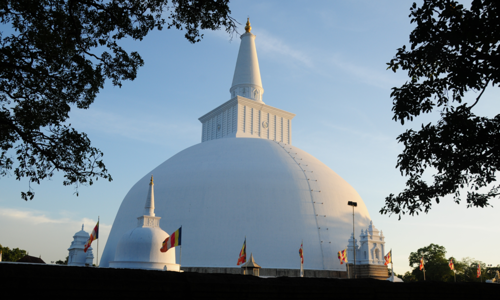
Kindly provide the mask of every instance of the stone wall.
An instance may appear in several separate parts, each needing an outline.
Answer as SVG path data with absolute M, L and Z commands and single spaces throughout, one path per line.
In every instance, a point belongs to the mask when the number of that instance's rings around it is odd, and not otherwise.
M 370 278 L 380 280 L 386 280 L 389 276 L 387 267 L 383 265 L 356 265 L 356 278 Z M 210 274 L 243 274 L 242 269 L 240 268 L 225 268 L 203 267 L 181 267 L 181 270 L 188 272 L 192 272 Z M 283 269 L 261 268 L 260 271 L 260 276 L 267 277 L 299 277 L 300 273 L 300 269 Z M 304 277 L 315 278 L 347 278 L 347 272 L 328 270 L 306 270 L 304 272 Z M 354 265 L 349 264 L 350 271 Z
M 383 265 L 356 265 L 356 278 L 370 278 L 380 280 L 385 280 L 389 277 L 388 273 L 388 269 L 387 266 Z M 349 267 L 351 271 L 352 269 L 353 265 L 349 263 Z
M 181 270 L 188 272 L 193 272 L 211 274 L 217 273 L 234 274 L 241 274 L 243 273 L 241 268 L 227 268 L 193 267 L 181 267 Z M 300 269 L 282 269 L 260 268 L 260 276 L 267 277 L 299 277 L 300 273 Z M 317 278 L 347 278 L 347 273 L 342 271 L 322 270 L 309 270 L 305 269 L 304 272 L 304 277 Z

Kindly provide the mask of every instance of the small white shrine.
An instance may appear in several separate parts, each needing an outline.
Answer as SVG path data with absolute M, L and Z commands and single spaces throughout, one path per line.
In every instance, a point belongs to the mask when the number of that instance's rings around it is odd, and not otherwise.
M 385 248 L 385 238 L 382 232 L 377 229 L 371 220 L 367 228 L 362 229 L 358 240 L 353 237 L 352 232 L 347 247 L 348 263 L 350 271 L 350 278 L 371 278 L 381 280 L 386 280 L 388 276 L 388 270 L 385 264 L 385 255 L 387 250 Z M 356 255 L 354 260 L 354 250 Z M 356 244 L 359 240 L 360 245 Z
M 354 259 L 354 254 L 353 249 L 356 249 L 356 265 L 384 265 L 385 262 L 384 257 L 385 253 L 386 253 L 384 236 L 382 231 L 380 231 L 374 226 L 372 221 L 370 221 L 370 224 L 367 229 L 361 230 L 359 242 L 360 242 L 359 248 L 355 239 L 353 242 L 353 237 L 352 233 L 349 241 L 348 248 L 348 259 L 350 264 Z
M 73 241 L 68 249 L 69 253 L 68 260 L 68 266 L 92 266 L 94 257 L 92 251 L 92 247 L 88 248 L 87 252 L 84 251 L 84 246 L 90 236 L 87 232 L 84 231 L 84 225 L 82 225 L 82 229 L 73 236 L 74 240 Z
M 114 268 L 146 269 L 155 270 L 180 271 L 180 265 L 176 263 L 175 249 L 171 249 L 164 253 L 160 251 L 163 242 L 169 235 L 159 227 L 161 217 L 156 217 L 154 211 L 154 187 L 153 178 L 151 175 L 150 187 L 144 209 L 143 215 L 137 218 L 138 222 L 137 227 L 127 232 L 122 236 L 117 245 L 114 260 L 109 263 L 109 267 Z

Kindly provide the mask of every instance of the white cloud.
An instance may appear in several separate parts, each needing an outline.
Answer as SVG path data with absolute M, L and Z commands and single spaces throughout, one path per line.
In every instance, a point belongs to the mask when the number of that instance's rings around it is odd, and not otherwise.
M 311 56 L 306 52 L 296 49 L 288 44 L 283 40 L 262 29 L 257 32 L 251 32 L 256 34 L 257 38 L 256 42 L 256 46 L 259 54 L 278 56 L 282 58 L 288 64 L 292 62 L 293 63 L 302 65 L 308 68 L 312 68 L 314 65 Z M 215 31 L 208 33 L 212 36 L 232 42 L 237 42 L 239 47 L 239 34 L 235 34 L 231 37 L 227 32 L 220 30 L 219 31 Z
M 84 224 L 84 230 L 89 233 L 92 231 L 98 220 L 86 218 L 71 218 L 58 216 L 54 217 L 49 213 L 44 211 L 28 210 L 23 210 L 0 207 L 0 234 L 2 246 L 12 248 L 18 248 L 27 250 L 31 256 L 41 256 L 46 263 L 65 258 L 68 254 L 67 250 L 71 243 L 73 235 L 81 229 L 82 224 Z M 101 254 L 110 232 L 111 225 L 101 223 L 99 227 L 99 236 L 101 247 L 98 249 Z M 93 244 L 94 257 L 96 257 L 97 251 L 96 246 Z
M 189 122 L 171 123 L 153 116 L 144 117 L 138 116 L 131 118 L 121 115 L 96 109 L 82 111 L 77 109 L 71 116 L 72 124 L 79 128 L 87 128 L 112 135 L 116 135 L 143 142 L 154 143 L 164 145 L 169 145 L 169 138 L 176 137 L 191 136 L 195 136 L 199 129 Z
M 371 131 L 361 131 L 354 129 L 351 127 L 340 126 L 333 124 L 329 122 L 323 121 L 322 124 L 326 127 L 331 128 L 340 132 L 342 132 L 350 135 L 354 135 L 359 137 L 359 140 L 367 140 L 367 139 L 380 142 L 387 143 L 391 143 L 395 145 L 395 141 L 393 137 L 382 133 L 375 133 Z
M 47 212 L 39 211 L 29 211 L 7 208 L 0 208 L 0 217 L 5 221 L 9 219 L 14 222 L 21 222 L 25 224 L 40 225 L 53 224 L 64 225 L 64 227 L 75 228 L 79 228 L 83 224 L 86 231 L 91 231 L 97 222 L 97 220 L 87 218 L 83 218 L 78 220 L 67 218 L 68 217 L 55 218 L 47 216 Z M 101 224 L 100 229 L 109 231 L 112 225 L 107 225 Z
M 321 50 L 316 54 L 314 49 L 305 50 L 299 46 L 290 44 L 286 41 L 273 35 L 273 34 L 261 29 L 258 33 L 257 47 L 259 53 L 266 55 L 271 55 L 274 57 L 279 57 L 282 62 L 286 64 L 298 65 L 324 76 L 331 76 L 333 69 L 339 69 L 355 77 L 360 81 L 366 84 L 379 88 L 387 89 L 401 84 L 401 80 L 398 80 L 391 71 L 381 70 L 375 70 L 351 61 L 346 57 L 339 53 L 321 53 Z M 222 38 L 222 34 L 216 35 Z M 228 39 L 226 34 L 224 38 Z
M 392 71 L 386 71 L 374 70 L 370 68 L 357 64 L 351 62 L 347 59 L 339 54 L 335 54 L 327 60 L 329 64 L 346 72 L 354 76 L 363 82 L 369 85 L 380 88 L 385 89 L 390 89 L 391 87 L 401 85 L 401 81 L 396 79 L 393 75 Z
M 308 68 L 313 68 L 314 66 L 313 60 L 309 54 L 290 46 L 284 41 L 263 30 L 259 32 L 259 36 L 258 45 L 259 52 L 270 53 L 276 55 L 287 58 L 292 61 L 303 65 Z M 290 61 L 286 62 L 290 64 Z
M 23 211 L 12 209 L 7 209 L 3 208 L 0 212 L 0 216 L 4 218 L 10 218 L 22 221 L 22 220 L 26 220 L 30 222 L 35 224 L 50 223 L 64 223 L 62 222 L 64 221 L 60 220 L 51 219 L 47 217 L 42 213 L 37 213 L 33 212 Z

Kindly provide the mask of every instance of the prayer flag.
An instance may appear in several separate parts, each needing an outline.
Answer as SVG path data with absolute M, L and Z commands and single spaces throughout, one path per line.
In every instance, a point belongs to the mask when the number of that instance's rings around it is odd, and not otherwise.
M 299 250 L 299 254 L 301 259 L 301 264 L 305 263 L 304 262 L 303 253 L 303 243 L 301 243 L 301 246 Z
M 245 239 L 242 248 L 240 252 L 239 257 L 237 262 L 237 266 L 238 265 L 242 264 L 246 262 L 246 237 Z
M 182 227 L 182 225 L 179 229 L 174 232 L 171 236 L 167 237 L 163 243 L 162 244 L 162 248 L 159 250 L 162 252 L 166 252 L 171 248 L 181 245 Z
M 97 239 L 98 239 L 99 224 L 99 220 L 91 233 L 89 238 L 87 241 L 84 246 L 84 252 L 87 252 L 88 248 L 90 247 L 92 242 Z
M 420 261 L 420 265 L 419 268 L 420 270 L 424 269 L 424 261 L 423 256 Z
M 384 256 L 385 261 L 384 265 L 386 265 L 386 266 L 392 262 L 392 250 L 390 250 L 389 254 L 388 252 L 386 256 Z
M 453 259 L 450 259 L 449 265 L 450 269 L 450 270 L 454 270 L 454 266 Z
M 478 262 L 477 273 L 477 277 L 478 279 L 481 275 L 481 270 L 480 265 Z
M 347 264 L 348 260 L 347 262 L 347 256 L 346 249 L 343 250 L 338 252 L 338 257 L 340 261 L 340 264 L 343 264 L 345 261 Z

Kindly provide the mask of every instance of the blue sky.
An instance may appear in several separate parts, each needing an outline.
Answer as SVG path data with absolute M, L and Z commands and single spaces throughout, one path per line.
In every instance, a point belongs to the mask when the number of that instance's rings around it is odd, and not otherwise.
M 404 126 L 392 120 L 391 88 L 405 83 L 406 75 L 386 70 L 386 65 L 400 47 L 408 43 L 408 37 L 413 27 L 408 16 L 412 1 L 263 1 L 234 1 L 230 3 L 233 17 L 240 22 L 239 32 L 243 34 L 246 18 L 250 17 L 256 42 L 264 91 L 263 99 L 266 104 L 297 114 L 293 121 L 293 144 L 318 158 L 341 176 L 358 191 L 368 208 L 375 226 L 384 232 L 387 247 L 393 249 L 395 272 L 402 273 L 409 270 L 408 259 L 409 253 L 432 243 L 445 246 L 448 256 L 475 258 L 489 264 L 500 264 L 492 249 L 499 249 L 498 230 L 493 229 L 499 214 L 499 207 L 483 209 L 467 208 L 465 204 L 457 205 L 447 198 L 425 215 L 398 217 L 378 214 L 387 194 L 400 192 L 404 187 L 405 180 L 395 168 L 397 156 L 402 150 L 395 137 L 406 129 L 436 120 L 437 114 L 425 115 Z M 239 45 L 239 36 L 231 38 L 225 31 L 205 32 L 204 40 L 194 45 L 185 40 L 181 31 L 166 30 L 153 32 L 140 42 L 125 40 L 121 43 L 127 50 L 140 52 L 145 62 L 136 80 L 124 83 L 122 89 L 107 83 L 89 110 L 72 110 L 70 122 L 76 129 L 87 133 L 93 144 L 105 153 L 104 160 L 114 179 L 111 183 L 99 181 L 92 186 L 78 187 L 79 196 L 74 195 L 75 187 L 63 187 L 61 174 L 39 185 L 31 185 L 36 194 L 34 200 L 27 202 L 20 199 L 20 192 L 28 189 L 28 180 L 17 181 L 13 176 L 0 178 L 0 244 L 13 248 L 17 247 L 28 250 L 30 255 L 41 256 L 47 262 L 65 258 L 73 236 L 84 225 L 89 233 L 100 215 L 101 223 L 100 253 L 104 248 L 106 239 L 121 201 L 135 182 L 161 163 L 178 152 L 201 141 L 201 125 L 198 118 L 229 99 L 229 92 Z M 477 113 L 491 116 L 499 112 L 498 91 L 488 90 L 476 108 Z

